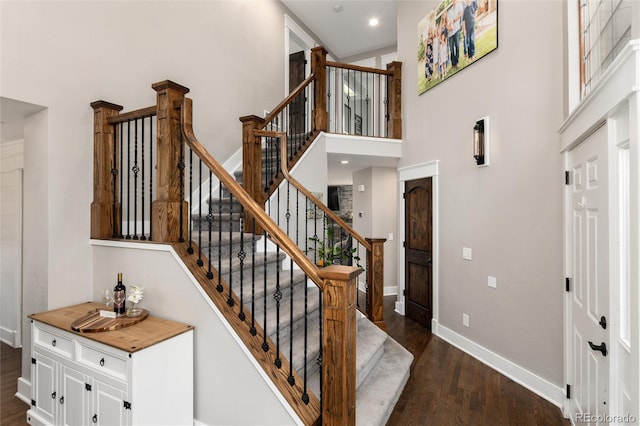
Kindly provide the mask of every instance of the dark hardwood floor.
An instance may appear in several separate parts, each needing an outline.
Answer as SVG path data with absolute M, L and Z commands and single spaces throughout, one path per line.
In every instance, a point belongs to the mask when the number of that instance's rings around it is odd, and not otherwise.
M 432 334 L 415 322 L 393 312 L 396 296 L 387 296 L 385 300 L 385 318 L 388 332 L 393 338 L 412 352 L 415 358 L 411 368 L 411 376 L 388 422 L 389 426 L 430 425 L 437 426 L 460 425 L 486 426 L 509 425 L 568 425 L 569 421 L 563 418 L 560 409 Z M 26 404 L 14 396 L 17 389 L 17 381 L 21 373 L 20 365 L 21 351 L 2 343 L 0 348 L 1 356 L 1 380 L 0 425 L 26 425 Z
M 428 330 L 417 323 L 394 312 L 396 296 L 386 296 L 384 313 L 388 334 L 410 351 L 414 356 L 410 378 L 388 422 L 387 426 L 430 425 L 471 425 L 475 426 L 520 425 L 570 425 L 569 421 L 563 417 L 559 408 L 441 339 L 431 334 Z
M 17 389 L 17 383 L 18 379 L 21 375 L 21 349 L 15 349 L 4 343 L 0 343 L 0 425 L 14 426 L 27 425 L 26 420 L 26 412 L 29 406 L 15 396 Z

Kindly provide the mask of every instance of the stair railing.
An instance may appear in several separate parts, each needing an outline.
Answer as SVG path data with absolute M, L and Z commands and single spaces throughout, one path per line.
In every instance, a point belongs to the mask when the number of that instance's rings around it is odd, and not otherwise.
M 210 202 L 204 226 L 190 230 L 186 252 L 193 258 L 197 256 L 196 264 L 212 285 L 206 287 L 214 300 L 225 299 L 220 308 L 235 317 L 232 324 L 240 336 L 244 336 L 250 349 L 256 353 L 256 358 L 306 424 L 316 423 L 320 416 L 324 425 L 355 425 L 355 396 L 356 280 L 362 268 L 342 265 L 318 269 L 279 226 L 265 213 L 262 205 L 258 204 L 204 148 L 196 139 L 192 126 L 192 100 L 185 97 L 182 107 L 182 129 L 186 151 L 182 161 L 185 178 L 188 170 L 188 187 L 197 186 L 214 175 L 221 181 L 218 198 L 223 199 L 222 187 L 227 191 L 228 213 L 219 203 L 217 215 Z M 269 252 L 274 253 L 278 264 L 286 256 L 289 260 L 289 268 L 282 271 L 276 268 L 276 283 L 271 287 L 267 278 Z M 320 369 L 320 401 L 310 389 L 311 364 L 315 358 Z M 238 223 L 243 223 L 245 217 L 250 219 L 237 228 L 221 229 L 223 213 L 237 214 Z M 314 302 L 319 305 L 319 330 L 312 330 L 310 325 Z M 287 329 L 282 323 L 291 324 L 302 309 L 303 320 L 302 330 Z M 222 265 L 223 237 L 228 234 L 229 265 Z M 300 346 L 303 353 L 303 360 L 297 371 L 293 364 Z M 300 275 L 300 270 L 304 276 L 302 290 L 294 290 L 296 277 Z M 319 353 L 311 355 L 313 349 L 312 336 L 318 336 Z M 256 293 L 261 293 L 262 306 L 256 306 Z M 234 232 L 241 234 L 234 244 Z M 209 200 L 215 198 L 209 187 Z M 214 231 L 216 217 L 219 223 Z M 211 238 L 215 235 L 218 239 L 217 243 Z
M 94 200 L 91 206 L 91 237 L 103 239 L 144 239 L 170 243 L 288 402 L 305 424 L 355 424 L 355 386 L 356 280 L 362 269 L 354 266 L 340 265 L 319 269 L 265 213 L 263 205 L 256 202 L 197 141 L 193 133 L 191 100 L 184 97 L 190 89 L 170 81 L 162 81 L 151 86 L 157 91 L 157 105 L 120 115 L 121 106 L 102 101 L 94 102 Z M 228 191 L 226 205 L 214 211 L 212 189 L 193 191 L 215 175 L 221 181 L 219 196 Z M 280 264 L 285 256 L 290 260 L 290 268 L 282 271 L 274 286 L 267 281 L 267 269 Z M 191 200 L 207 210 L 192 217 L 184 194 L 199 194 L 200 200 Z M 301 329 L 291 330 L 284 323 L 292 323 L 294 315 L 303 317 Z M 314 368 L 320 372 L 318 390 L 311 381 Z M 131 191 L 133 202 L 125 200 L 127 188 Z M 315 314 L 320 324 L 314 329 L 311 323 Z M 145 194 L 137 203 L 137 187 Z M 294 290 L 293 280 L 303 282 Z M 256 302 L 261 292 L 260 307 Z
M 287 164 L 287 136 L 284 132 L 256 131 L 255 135 L 263 138 L 263 145 L 281 157 L 279 163 L 284 180 L 275 191 L 267 205 L 267 213 L 287 234 L 315 265 L 322 267 L 333 265 L 345 265 L 363 267 L 366 273 L 364 285 L 365 303 L 358 302 L 359 309 L 365 313 L 369 319 L 381 328 L 385 329 L 383 309 L 384 274 L 384 247 L 385 239 L 364 238 L 310 191 L 290 174 Z

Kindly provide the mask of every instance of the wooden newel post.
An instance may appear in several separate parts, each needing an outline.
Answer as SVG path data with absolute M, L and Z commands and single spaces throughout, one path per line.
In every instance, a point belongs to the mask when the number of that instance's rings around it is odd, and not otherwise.
M 157 170 L 156 199 L 152 204 L 152 233 L 154 241 L 167 242 L 177 242 L 186 237 L 188 228 L 188 204 L 183 198 L 183 193 L 180 164 L 184 162 L 184 148 L 181 135 L 180 114 L 180 107 L 189 89 L 171 81 L 166 80 L 152 85 L 153 89 L 157 91 Z
M 402 117 L 401 113 L 402 87 L 402 62 L 394 61 L 387 65 L 387 70 L 393 71 L 392 75 L 388 77 L 388 110 L 387 133 L 389 138 L 402 139 Z
M 118 114 L 124 107 L 104 101 L 97 101 L 90 104 L 94 111 L 94 153 L 93 188 L 93 201 L 91 205 L 91 238 L 100 239 L 112 238 L 120 234 L 120 216 L 119 201 L 113 189 L 118 183 L 117 166 L 115 162 L 119 149 L 117 142 L 114 138 L 114 127 L 107 122 L 110 117 Z
M 327 93 L 326 86 L 326 59 L 327 51 L 321 46 L 311 48 L 311 72 L 315 74 L 314 107 L 313 115 L 314 125 L 314 130 L 319 131 L 328 131 L 328 116 L 326 104 Z
M 370 244 L 372 248 L 367 254 L 367 282 L 368 286 L 367 291 L 367 315 L 370 321 L 371 321 L 383 330 L 386 330 L 386 325 L 384 319 L 384 244 L 387 239 L 380 238 L 376 239 L 368 238 L 365 240 Z
M 242 169 L 243 173 L 242 180 L 242 185 L 245 190 L 259 205 L 264 206 L 265 201 L 265 193 L 262 181 L 262 146 L 260 137 L 255 136 L 254 130 L 262 129 L 264 123 L 264 119 L 254 115 L 239 117 L 242 124 L 242 136 L 243 162 Z M 245 232 L 254 232 L 253 219 L 249 212 L 245 211 L 244 216 L 244 228 Z M 255 233 L 259 234 L 263 232 L 256 224 Z
M 318 274 L 323 281 L 323 312 L 322 395 L 322 425 L 355 426 L 356 386 L 356 323 L 357 285 L 356 280 L 362 269 L 357 267 L 337 265 L 332 265 L 318 270 Z

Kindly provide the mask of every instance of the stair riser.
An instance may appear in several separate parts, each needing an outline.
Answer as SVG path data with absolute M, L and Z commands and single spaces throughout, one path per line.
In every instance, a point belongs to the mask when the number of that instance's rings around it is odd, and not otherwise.
M 218 247 L 218 242 L 214 240 L 210 248 L 206 242 L 202 242 L 200 246 L 201 246 L 202 255 L 209 258 L 209 253 L 213 253 L 211 259 L 217 263 L 217 259 L 221 256 L 228 265 L 228 260 L 229 256 L 233 256 L 233 258 L 238 258 L 238 254 L 242 250 L 245 254 L 245 261 L 250 260 L 254 252 L 254 248 L 251 242 L 245 242 L 242 246 L 239 241 L 234 241 L 233 244 L 223 244 Z M 214 237 L 218 234 L 215 232 Z M 255 256 L 258 256 L 257 252 Z
M 211 222 L 211 232 L 224 231 L 240 232 L 240 220 L 243 214 L 239 213 L 227 214 L 223 214 L 221 218 L 215 213 Z M 201 219 L 195 218 L 192 221 L 192 230 L 194 235 L 196 231 L 201 230 L 208 233 L 209 229 L 209 221 L 205 218 Z

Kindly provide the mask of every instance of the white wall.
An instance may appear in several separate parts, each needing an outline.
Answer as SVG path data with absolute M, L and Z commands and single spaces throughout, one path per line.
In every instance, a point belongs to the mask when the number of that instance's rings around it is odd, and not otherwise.
M 417 96 L 417 22 L 437 5 L 438 1 L 403 1 L 398 3 L 398 59 L 403 62 L 403 155 L 399 168 L 439 159 L 438 193 L 439 200 L 439 325 L 557 386 L 563 386 L 562 276 L 562 163 L 558 148 L 558 130 L 562 123 L 562 57 L 563 3 L 559 1 L 501 0 L 498 4 L 498 49 L 422 95 Z M 476 119 L 489 115 L 491 123 L 491 167 L 476 168 L 472 154 L 472 129 Z M 474 259 L 470 262 L 462 259 L 462 247 L 472 247 Z M 488 275 L 497 277 L 497 289 L 487 287 Z M 470 316 L 470 328 L 462 327 L 462 313 Z
M 124 284 L 128 287 L 134 284 L 144 288 L 144 296 L 141 305 L 153 315 L 189 324 L 194 326 L 194 418 L 203 425 L 290 425 L 296 423 L 270 388 L 274 386 L 268 378 L 265 382 L 264 374 L 253 358 L 245 352 L 244 344 L 237 341 L 237 337 L 227 327 L 226 323 L 218 314 L 212 303 L 196 283 L 192 276 L 168 246 L 122 243 L 99 242 L 92 248 L 94 265 L 92 300 L 100 300 L 101 290 L 114 288 L 117 273 L 122 271 Z
M 197 136 L 217 158 L 226 159 L 241 145 L 241 124 L 238 117 L 270 109 L 282 99 L 284 9 L 278 0 L 263 1 L 169 2 L 0 2 L 0 96 L 46 106 L 48 110 L 33 117 L 32 124 L 37 135 L 31 144 L 25 128 L 25 275 L 25 313 L 36 312 L 90 299 L 92 263 L 88 242 L 90 227 L 90 205 L 92 198 L 93 115 L 89 103 L 101 99 L 123 105 L 126 111 L 155 104 L 156 95 L 150 84 L 167 79 L 190 87 L 194 101 L 194 125 Z M 29 364 L 23 362 L 23 376 L 30 378 Z
M 13 347 L 21 347 L 22 287 L 22 192 L 23 170 L 23 139 L 0 144 L 0 305 L 0 340 Z
M 373 238 L 383 238 L 387 239 L 384 245 L 384 294 L 397 294 L 397 246 L 396 241 L 397 207 L 395 202 L 397 195 L 397 170 L 392 168 L 376 167 L 369 167 L 353 173 L 353 227 L 361 235 Z M 390 233 L 394 236 L 394 240 L 389 240 Z M 359 190 L 360 185 L 364 185 L 364 191 Z

